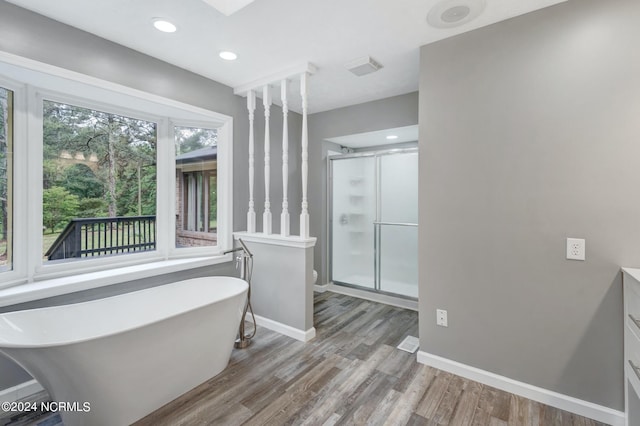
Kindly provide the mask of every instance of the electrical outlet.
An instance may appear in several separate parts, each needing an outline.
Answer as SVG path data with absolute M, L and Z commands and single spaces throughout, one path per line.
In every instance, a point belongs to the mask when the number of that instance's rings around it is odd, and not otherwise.
M 585 261 L 585 239 L 571 238 L 567 238 L 566 253 L 566 258 L 570 260 L 578 260 Z
M 447 311 L 441 309 L 437 309 L 436 313 L 437 315 L 437 325 L 439 326 L 448 327 Z

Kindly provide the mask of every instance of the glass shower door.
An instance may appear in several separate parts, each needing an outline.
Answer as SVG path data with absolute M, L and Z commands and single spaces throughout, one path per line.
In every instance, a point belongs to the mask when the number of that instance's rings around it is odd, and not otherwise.
M 379 174 L 379 219 L 376 223 L 376 232 L 378 288 L 380 291 L 418 298 L 418 267 L 418 152 L 413 152 L 380 155 Z
M 332 159 L 332 211 L 331 215 L 332 243 L 332 280 L 337 283 L 348 284 L 375 289 L 375 274 L 374 229 L 372 225 L 376 218 L 376 160 L 374 156 L 363 157 Z

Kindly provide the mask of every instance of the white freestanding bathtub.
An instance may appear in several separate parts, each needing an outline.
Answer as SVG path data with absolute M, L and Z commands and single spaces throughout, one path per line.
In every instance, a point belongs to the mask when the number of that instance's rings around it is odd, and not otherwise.
M 59 410 L 65 425 L 117 426 L 130 424 L 219 373 L 227 366 L 236 336 L 248 289 L 247 282 L 236 278 L 222 276 L 192 279 L 87 302 L 0 314 L 0 350 L 28 371 L 49 393 L 53 401 L 72 404 L 69 411 Z

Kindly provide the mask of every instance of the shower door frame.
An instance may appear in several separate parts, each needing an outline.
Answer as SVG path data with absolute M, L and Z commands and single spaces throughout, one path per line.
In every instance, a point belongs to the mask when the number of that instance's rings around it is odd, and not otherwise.
M 381 272 L 381 226 L 386 225 L 418 227 L 420 224 L 406 223 L 385 222 L 381 221 L 381 201 L 380 191 L 381 169 L 381 156 L 411 153 L 418 153 L 418 147 L 409 147 L 407 148 L 395 148 L 370 151 L 366 151 L 330 156 L 327 157 L 327 186 L 328 192 L 327 215 L 328 224 L 327 228 L 328 254 L 327 265 L 329 281 L 337 285 L 413 301 L 418 301 L 419 298 L 397 293 L 381 290 L 380 280 Z M 334 202 L 333 191 L 333 161 L 337 160 L 363 157 L 373 157 L 375 160 L 374 186 L 375 202 L 375 219 L 373 223 L 374 229 L 374 288 L 338 281 L 333 280 L 333 206 Z

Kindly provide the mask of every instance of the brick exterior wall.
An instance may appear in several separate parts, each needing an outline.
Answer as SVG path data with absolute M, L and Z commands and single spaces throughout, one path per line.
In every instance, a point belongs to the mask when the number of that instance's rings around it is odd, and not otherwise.
M 217 243 L 217 233 L 209 233 L 189 231 L 183 229 L 184 220 L 183 219 L 183 192 L 184 181 L 182 178 L 182 173 L 177 169 L 176 174 L 176 247 L 183 247 L 215 246 Z

